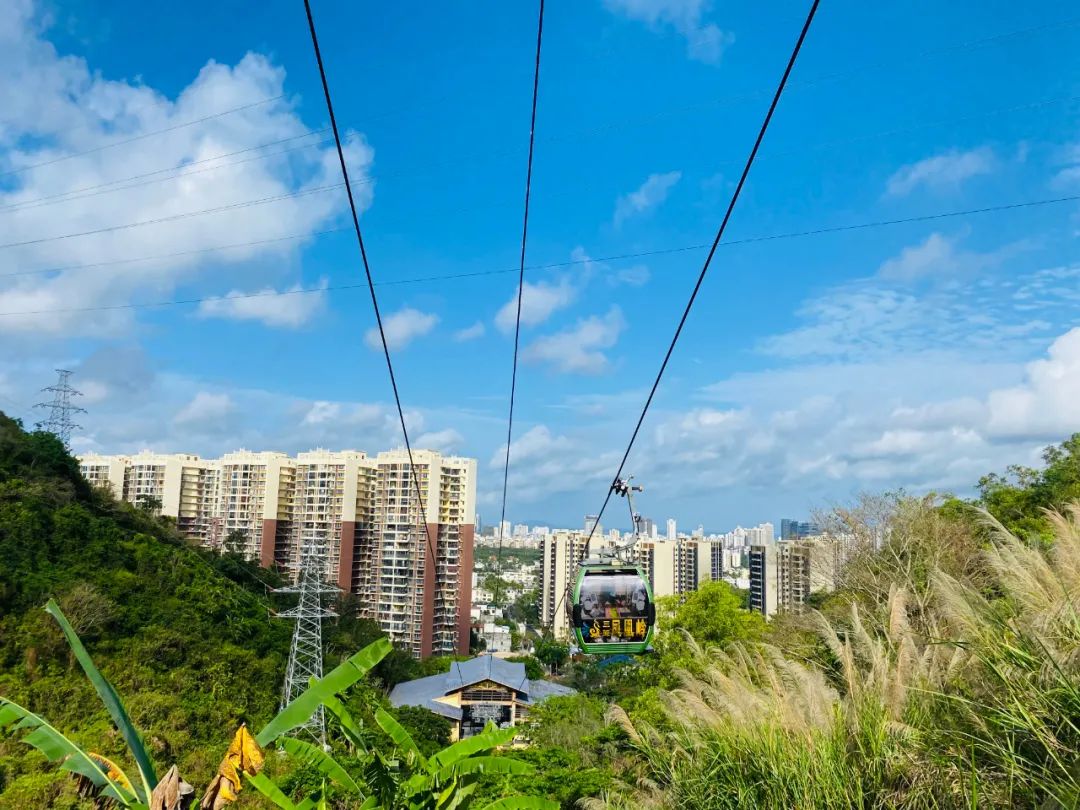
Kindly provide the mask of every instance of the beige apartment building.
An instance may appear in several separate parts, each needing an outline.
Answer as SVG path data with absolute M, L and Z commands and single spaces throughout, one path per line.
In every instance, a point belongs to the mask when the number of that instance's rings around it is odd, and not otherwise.
M 149 497 L 161 502 L 161 514 L 176 517 L 178 527 L 201 543 L 216 548 L 238 541 L 244 556 L 296 575 L 302 550 L 309 542 L 325 550 L 324 579 L 359 597 L 361 615 L 377 621 L 394 640 L 408 646 L 415 656 L 468 652 L 477 468 L 476 460 L 424 450 L 414 450 L 416 482 L 412 477 L 405 450 L 386 451 L 373 457 L 359 451 L 333 451 L 318 449 L 291 457 L 282 453 L 238 451 L 211 461 L 188 455 L 87 456 L 79 459 L 85 477 L 134 503 Z M 416 501 L 417 482 L 423 504 Z
M 779 543 L 777 553 L 777 609 L 783 612 L 800 613 L 804 610 L 808 598 L 812 593 L 831 592 L 836 589 L 836 580 L 840 561 L 839 557 L 840 547 L 836 541 L 826 536 L 812 536 L 795 540 Z

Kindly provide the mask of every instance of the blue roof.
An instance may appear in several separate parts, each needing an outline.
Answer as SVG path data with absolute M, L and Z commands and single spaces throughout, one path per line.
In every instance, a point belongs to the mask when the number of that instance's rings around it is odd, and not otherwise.
M 526 676 L 524 664 L 506 661 L 487 654 L 462 662 L 453 662 L 448 673 L 435 675 L 400 683 L 391 692 L 389 698 L 393 706 L 420 706 L 454 720 L 461 720 L 461 709 L 441 703 L 437 699 L 479 682 L 490 680 L 518 692 L 526 704 L 537 704 L 548 697 L 574 694 L 576 690 L 545 680 L 529 680 Z

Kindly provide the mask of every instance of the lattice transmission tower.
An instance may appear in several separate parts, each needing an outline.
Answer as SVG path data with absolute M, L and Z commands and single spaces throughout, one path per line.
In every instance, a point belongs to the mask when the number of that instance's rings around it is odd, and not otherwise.
M 300 597 L 295 608 L 277 613 L 277 617 L 295 619 L 295 623 L 280 707 L 284 708 L 307 689 L 311 678 L 322 679 L 323 672 L 322 618 L 338 616 L 335 612 L 323 606 L 322 600 L 323 594 L 337 594 L 341 590 L 323 582 L 326 547 L 309 541 L 302 549 L 298 582 L 294 585 L 274 590 L 275 593 L 295 593 Z M 321 704 L 307 723 L 291 732 L 295 735 L 303 731 L 311 735 L 320 746 L 326 747 L 325 716 L 324 708 Z
M 58 380 L 55 385 L 41 389 L 41 393 L 53 395 L 51 401 L 36 403 L 34 407 L 48 409 L 50 413 L 46 419 L 36 424 L 38 430 L 51 433 L 61 440 L 66 449 L 68 447 L 72 431 L 81 427 L 72 422 L 72 415 L 78 413 L 87 413 L 84 409 L 73 404 L 72 398 L 83 394 L 69 385 L 73 371 L 57 368 Z

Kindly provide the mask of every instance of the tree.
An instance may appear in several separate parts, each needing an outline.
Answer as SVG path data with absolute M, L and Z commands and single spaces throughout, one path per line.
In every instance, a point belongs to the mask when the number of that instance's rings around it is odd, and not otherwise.
M 561 666 L 569 656 L 569 650 L 568 646 L 557 641 L 550 636 L 546 636 L 537 641 L 535 649 L 535 655 L 537 659 L 546 665 L 551 673 L 557 674 Z
M 506 661 L 525 664 L 526 677 L 532 680 L 542 679 L 546 673 L 540 661 L 535 657 L 531 655 L 524 655 L 520 656 L 508 657 Z
M 701 584 L 697 590 L 681 597 L 663 597 L 657 600 L 662 629 L 682 629 L 700 643 L 723 645 L 733 641 L 756 640 L 764 635 L 765 627 L 764 619 L 760 614 L 743 609 L 740 592 L 728 583 L 719 581 L 710 581 Z
M 237 529 L 232 529 L 225 537 L 223 543 L 223 548 L 226 553 L 235 554 L 243 554 L 247 541 L 247 536 L 244 531 Z
M 1080 432 L 1058 445 L 1048 447 L 1043 451 L 1044 468 L 1040 470 L 1017 465 L 1009 466 L 1005 475 L 989 474 L 979 480 L 980 503 L 1012 532 L 1022 537 L 1048 541 L 1052 535 L 1051 527 L 1042 509 L 1059 509 L 1080 497 Z
M 416 706 L 403 706 L 392 709 L 392 713 L 415 741 L 422 754 L 429 757 L 450 743 L 451 725 L 449 720 L 425 708 Z
M 156 515 L 160 513 L 163 505 L 161 498 L 145 494 L 137 496 L 135 503 L 135 507 L 150 514 Z

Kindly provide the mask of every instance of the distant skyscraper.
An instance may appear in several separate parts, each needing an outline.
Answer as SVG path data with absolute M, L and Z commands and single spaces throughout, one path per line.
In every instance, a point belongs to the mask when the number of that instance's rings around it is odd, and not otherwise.
M 809 537 L 820 534 L 821 530 L 817 525 L 811 522 L 803 522 L 793 519 L 781 519 L 781 539 L 786 541 Z
M 595 533 L 599 534 L 602 530 L 597 524 L 600 516 L 594 515 L 586 515 L 584 519 L 584 530 L 587 535 L 595 530 Z
M 675 518 L 669 518 L 666 523 L 667 529 L 667 540 L 674 541 L 677 537 L 677 526 Z

